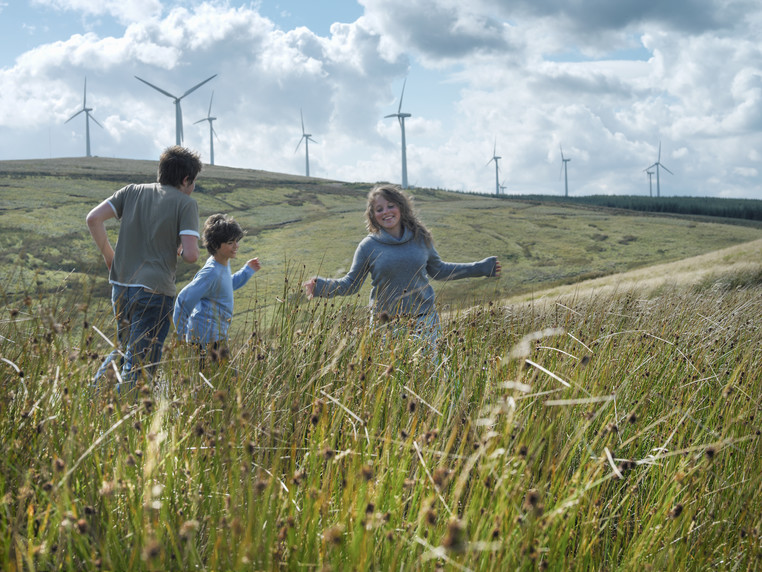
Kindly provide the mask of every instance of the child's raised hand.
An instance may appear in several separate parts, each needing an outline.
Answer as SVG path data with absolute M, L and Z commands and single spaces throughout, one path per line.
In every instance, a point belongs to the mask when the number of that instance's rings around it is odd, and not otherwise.
M 247 264 L 252 270 L 256 271 L 260 270 L 261 266 L 259 261 L 258 258 L 253 258 L 248 261 Z

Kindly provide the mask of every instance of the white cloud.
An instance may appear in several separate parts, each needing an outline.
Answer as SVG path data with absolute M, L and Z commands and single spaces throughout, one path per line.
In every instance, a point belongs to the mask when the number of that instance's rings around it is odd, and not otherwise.
M 406 121 L 409 182 L 419 185 L 490 192 L 494 189 L 494 168 L 486 166 L 496 141 L 502 180 L 511 192 L 561 192 L 559 144 L 569 157 L 569 185 L 571 194 L 649 192 L 644 168 L 655 161 L 661 141 L 663 162 L 676 174 L 662 181 L 662 192 L 759 196 L 762 186 L 757 165 L 762 154 L 762 52 L 757 37 L 762 8 L 751 2 L 680 0 L 665 6 L 655 0 L 624 0 L 614 6 L 606 0 L 581 0 L 573 5 L 559 0 L 505 2 L 496 0 L 361 0 L 366 14 L 354 22 L 334 23 L 327 37 L 303 27 L 284 31 L 258 12 L 255 5 L 234 6 L 224 2 L 162 3 L 157 0 L 93 3 L 82 0 L 36 0 L 41 6 L 124 22 L 120 33 L 105 37 L 85 30 L 19 54 L 13 67 L 0 69 L 0 137 L 14 140 L 14 145 L 0 144 L 0 159 L 28 156 L 81 154 L 84 134 L 78 118 L 64 127 L 62 123 L 81 107 L 83 79 L 88 77 L 88 104 L 105 129 L 91 129 L 93 153 L 151 160 L 175 138 L 173 101 L 134 79 L 135 74 L 176 95 L 215 73 L 217 77 L 182 101 L 186 143 L 207 153 L 209 124 L 192 125 L 206 115 L 212 90 L 219 142 L 215 141 L 215 157 L 220 164 L 299 173 L 303 171 L 303 149 L 293 153 L 301 133 L 299 109 L 318 144 L 310 147 L 313 175 L 355 181 L 400 180 L 399 123 L 382 117 L 396 111 L 403 77 L 408 78 L 403 109 L 413 115 Z M 639 60 L 622 59 L 612 51 L 635 49 Z

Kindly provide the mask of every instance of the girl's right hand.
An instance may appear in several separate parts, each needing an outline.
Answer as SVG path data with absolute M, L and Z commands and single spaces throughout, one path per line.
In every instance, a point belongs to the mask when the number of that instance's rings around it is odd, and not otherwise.
M 308 299 L 312 299 L 314 296 L 314 291 L 316 284 L 316 278 L 313 277 L 309 280 L 304 282 L 302 285 L 305 289 L 306 294 Z

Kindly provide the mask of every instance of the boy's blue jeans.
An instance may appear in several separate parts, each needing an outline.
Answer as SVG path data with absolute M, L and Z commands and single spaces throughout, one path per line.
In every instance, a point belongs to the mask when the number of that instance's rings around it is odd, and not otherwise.
M 122 383 L 117 385 L 117 393 L 126 392 L 133 388 L 142 371 L 150 376 L 161 359 L 163 344 L 169 330 L 175 298 L 150 291 L 142 287 L 112 285 L 112 305 L 117 325 L 117 334 L 118 346 L 107 357 L 95 375 L 95 385 L 99 386 L 99 380 L 111 366 L 111 362 L 116 362 L 117 366 L 121 366 Z

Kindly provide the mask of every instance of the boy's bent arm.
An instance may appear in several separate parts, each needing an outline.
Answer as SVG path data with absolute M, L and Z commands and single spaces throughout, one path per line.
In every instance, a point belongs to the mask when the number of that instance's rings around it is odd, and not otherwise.
M 184 261 L 190 263 L 195 263 L 198 259 L 199 255 L 198 238 L 194 235 L 183 234 L 181 237 L 181 242 L 182 246 L 181 255 Z
M 103 257 L 108 269 L 111 269 L 114 256 L 114 250 L 109 241 L 105 225 L 105 221 L 116 216 L 113 209 L 107 200 L 106 200 L 90 211 L 86 218 L 87 225 L 90 233 L 95 243 Z

